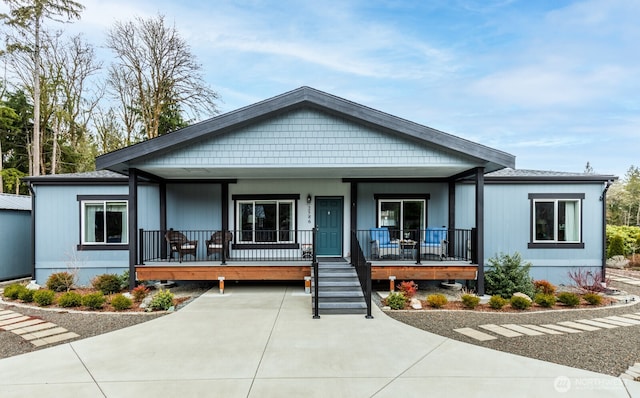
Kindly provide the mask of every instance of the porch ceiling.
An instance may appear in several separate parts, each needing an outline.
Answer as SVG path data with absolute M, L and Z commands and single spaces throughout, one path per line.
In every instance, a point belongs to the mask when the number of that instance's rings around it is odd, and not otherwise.
M 176 179 L 229 179 L 244 178 L 248 179 L 297 178 L 430 178 L 446 178 L 464 172 L 476 166 L 472 165 L 457 165 L 433 167 L 389 167 L 385 168 L 344 166 L 311 168 L 307 167 L 272 167 L 266 166 L 258 168 L 254 167 L 240 168 L 174 168 L 144 167 L 139 169 L 167 180 Z

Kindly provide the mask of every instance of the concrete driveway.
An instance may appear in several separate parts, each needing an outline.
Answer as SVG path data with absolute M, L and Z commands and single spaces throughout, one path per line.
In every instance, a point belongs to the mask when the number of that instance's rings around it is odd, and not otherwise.
M 640 383 L 478 347 L 432 334 L 395 321 L 374 307 L 374 320 L 358 315 L 327 315 L 316 321 L 311 317 L 310 298 L 300 289 L 288 287 L 230 287 L 222 295 L 213 290 L 201 296 L 178 312 L 125 329 L 27 354 L 0 360 L 0 396 L 4 398 L 32 396 L 70 397 L 136 397 L 155 396 L 178 397 L 423 397 L 530 397 L 551 396 L 574 397 L 640 397 Z

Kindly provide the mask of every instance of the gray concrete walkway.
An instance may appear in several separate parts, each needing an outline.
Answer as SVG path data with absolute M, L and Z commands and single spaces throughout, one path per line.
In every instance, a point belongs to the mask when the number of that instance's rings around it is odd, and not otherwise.
M 3 398 L 33 396 L 70 397 L 115 397 L 119 398 L 155 396 L 174 397 L 432 397 L 530 397 L 551 396 L 574 397 L 640 397 L 640 383 L 491 350 L 434 335 L 392 320 L 375 307 L 372 321 L 358 315 L 323 316 L 320 320 L 311 319 L 310 298 L 301 290 L 283 287 L 231 287 L 222 295 L 212 291 L 199 297 L 179 312 L 128 328 L 23 355 L 0 360 L 0 394 Z

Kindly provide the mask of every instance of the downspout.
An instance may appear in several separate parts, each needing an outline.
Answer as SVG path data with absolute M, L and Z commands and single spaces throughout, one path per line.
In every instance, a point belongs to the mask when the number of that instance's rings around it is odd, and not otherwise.
M 614 182 L 610 180 L 605 183 L 604 189 L 600 197 L 600 201 L 602 202 L 602 257 L 601 272 L 602 282 L 606 282 L 606 262 L 607 258 L 606 235 L 606 227 L 607 223 L 606 216 L 607 211 L 606 198 L 607 192 L 612 184 Z
M 35 281 L 36 273 L 36 266 L 35 255 L 36 245 L 35 240 L 36 242 L 36 238 L 35 217 L 36 209 L 35 205 L 36 193 L 32 183 L 29 181 L 29 189 L 32 198 L 31 201 L 31 260 L 30 258 L 32 264 L 31 279 Z

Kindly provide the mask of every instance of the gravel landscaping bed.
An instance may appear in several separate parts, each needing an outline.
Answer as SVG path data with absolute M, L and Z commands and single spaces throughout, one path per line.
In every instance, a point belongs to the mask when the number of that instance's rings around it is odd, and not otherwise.
M 551 362 L 611 375 L 618 376 L 636 362 L 640 362 L 640 325 L 572 334 L 516 337 L 512 338 L 500 337 L 495 340 L 480 342 L 453 331 L 458 328 L 469 327 L 477 329 L 480 324 L 532 324 L 537 325 L 640 312 L 639 303 L 634 305 L 600 307 L 596 309 L 579 309 L 559 311 L 532 311 L 495 313 L 490 312 L 430 310 L 384 311 L 387 315 L 401 322 L 435 334 L 476 345 Z M 168 313 L 95 313 L 51 310 L 5 304 L 0 304 L 0 309 L 7 309 L 27 315 L 45 319 L 79 335 L 75 340 L 66 340 L 64 343 L 97 335 L 130 326 L 163 316 Z M 36 347 L 13 333 L 0 330 L 0 359 L 53 346 Z M 170 290 L 178 297 L 189 297 L 182 307 L 217 284 L 215 283 L 181 283 Z M 614 282 L 612 286 L 635 295 L 640 295 L 640 287 Z M 378 295 L 374 294 L 374 302 L 380 306 Z
M 151 320 L 169 314 L 165 312 L 139 312 L 117 313 L 85 312 L 70 311 L 58 309 L 42 309 L 32 306 L 14 305 L 10 303 L 0 303 L 0 310 L 9 310 L 29 316 L 38 317 L 55 324 L 79 335 L 80 336 L 73 339 L 63 341 L 65 343 L 109 332 Z M 5 358 L 34 351 L 53 346 L 54 344 L 37 347 L 16 334 L 0 329 L 0 358 Z M 176 286 L 169 289 L 177 297 L 189 298 L 180 305 L 185 305 L 214 286 L 214 283 L 190 282 L 181 282 Z
M 635 363 L 640 361 L 640 326 L 620 327 L 613 329 L 604 329 L 573 334 L 533 336 L 523 336 L 511 338 L 501 337 L 495 340 L 481 342 L 458 333 L 454 329 L 466 327 L 478 329 L 479 324 L 531 324 L 538 325 L 640 312 L 640 303 L 630 305 L 601 307 L 597 309 L 578 309 L 559 311 L 517 312 L 494 313 L 488 312 L 429 310 L 421 311 L 384 311 L 387 315 L 397 320 L 420 329 L 439 335 L 476 345 L 555 363 L 611 375 L 618 376 Z M 611 286 L 635 295 L 640 295 L 640 288 L 625 284 L 612 282 Z

